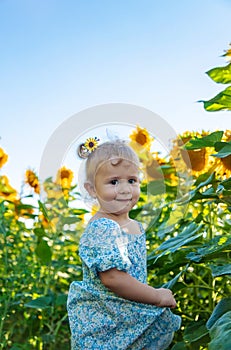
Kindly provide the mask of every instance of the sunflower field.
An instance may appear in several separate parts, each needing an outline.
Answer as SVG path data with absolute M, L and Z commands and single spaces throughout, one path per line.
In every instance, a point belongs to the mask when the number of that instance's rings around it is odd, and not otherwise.
M 142 222 L 146 231 L 148 255 L 148 283 L 155 287 L 165 286 L 172 289 L 178 305 L 174 312 L 182 316 L 182 328 L 176 334 L 171 346 L 171 350 L 231 350 L 231 140 L 231 130 L 201 131 L 185 132 L 172 141 L 171 151 L 166 157 L 157 151 L 152 150 L 156 140 L 139 124 L 129 135 L 130 144 L 139 155 L 142 169 L 141 195 L 136 207 L 130 213 L 131 217 Z M 25 174 L 24 192 L 18 193 L 11 185 L 7 175 L 0 174 L 0 270 L 1 274 L 0 287 L 0 349 L 19 350 L 55 350 L 70 349 L 70 336 L 66 308 L 67 294 L 71 281 L 82 279 L 81 263 L 78 253 L 78 241 L 91 213 L 80 205 L 80 195 L 78 191 L 78 184 L 73 184 L 73 171 L 63 166 L 58 172 L 56 179 L 49 178 L 42 184 L 33 170 L 28 169 Z M 231 87 L 230 86 L 209 101 L 202 101 L 205 109 L 211 112 L 218 110 L 231 110 Z M 224 67 L 219 67 L 207 72 L 213 81 L 225 84 L 231 84 L 231 62 Z M 4 168 L 9 155 L 0 147 L 0 168 Z M 46 195 L 42 201 L 40 195 L 42 188 Z M 231 54 L 228 49 L 225 54 L 228 58 Z

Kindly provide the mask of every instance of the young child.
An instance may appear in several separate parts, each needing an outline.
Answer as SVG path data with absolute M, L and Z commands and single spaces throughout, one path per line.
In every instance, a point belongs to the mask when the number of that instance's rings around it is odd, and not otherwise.
M 180 317 L 173 314 L 169 308 L 176 308 L 176 302 L 170 290 L 163 288 L 153 288 L 146 283 L 146 250 L 145 233 L 140 223 L 129 218 L 129 212 L 137 202 L 140 194 L 139 167 L 139 161 L 133 150 L 122 141 L 104 142 L 90 153 L 86 162 L 86 180 L 84 185 L 89 194 L 98 201 L 99 209 L 88 224 L 80 240 L 79 251 L 83 266 L 83 282 L 72 282 L 69 292 L 67 304 L 71 335 L 72 350 L 104 350 L 131 349 L 135 350 L 148 349 L 163 350 L 167 348 L 171 342 L 175 331 L 179 329 L 181 321 Z

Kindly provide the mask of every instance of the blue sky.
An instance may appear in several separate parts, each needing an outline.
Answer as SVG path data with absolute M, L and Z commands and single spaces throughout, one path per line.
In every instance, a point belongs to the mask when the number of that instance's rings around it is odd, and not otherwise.
M 93 106 L 108 103 L 129 103 L 147 108 L 161 116 L 179 133 L 188 130 L 201 130 L 230 129 L 230 112 L 209 113 L 203 110 L 203 106 L 196 101 L 210 98 L 223 88 L 208 78 L 205 72 L 211 68 L 226 65 L 225 60 L 221 56 L 231 41 L 230 32 L 231 4 L 229 0 L 181 0 L 177 1 L 131 0 L 102 1 L 84 0 L 0 0 L 0 91 L 1 145 L 9 155 L 9 161 L 0 172 L 9 176 L 13 186 L 19 188 L 26 168 L 38 169 L 43 151 L 52 133 L 67 119 L 80 111 Z

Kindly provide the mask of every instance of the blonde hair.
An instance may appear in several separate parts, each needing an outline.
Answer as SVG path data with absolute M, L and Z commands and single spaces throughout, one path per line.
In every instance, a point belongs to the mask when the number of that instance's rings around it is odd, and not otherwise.
M 91 153 L 88 157 L 86 163 L 86 182 L 91 182 L 89 183 L 94 184 L 94 178 L 98 168 L 102 163 L 111 159 L 113 160 L 112 165 L 116 166 L 124 160 L 130 161 L 135 164 L 139 169 L 139 159 L 138 157 L 131 147 L 127 145 L 125 141 L 121 140 L 116 140 L 114 141 L 109 141 L 102 144 L 98 146 L 96 150 Z

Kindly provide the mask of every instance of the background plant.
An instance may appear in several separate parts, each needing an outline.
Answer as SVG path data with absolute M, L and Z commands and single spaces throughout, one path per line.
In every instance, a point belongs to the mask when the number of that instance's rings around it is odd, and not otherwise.
M 229 86 L 226 88 L 211 99 L 206 101 L 203 100 L 199 102 L 203 102 L 205 110 L 210 111 L 231 110 L 231 85 L 227 85 Z M 228 59 L 228 63 L 226 66 L 216 67 L 206 72 L 211 79 L 215 82 L 221 84 L 227 84 L 231 84 L 231 64 L 230 60 L 231 54 L 231 49 L 229 49 L 225 51 L 225 52 L 222 56 Z
M 55 182 L 49 179 L 44 183 L 47 199 L 42 203 L 37 196 L 29 195 L 20 198 L 16 197 L 8 201 L 7 188 L 1 195 L 0 212 L 1 242 L 1 316 L 1 325 L 0 329 L 1 345 L 2 349 L 63 349 L 68 347 L 70 338 L 66 310 L 67 291 L 72 280 L 80 278 L 81 274 L 80 262 L 77 254 L 79 225 L 83 222 L 84 209 L 76 209 L 71 207 L 71 202 L 79 196 L 75 192 L 76 186 L 71 186 L 68 178 L 72 172 L 67 169 L 62 169 L 61 174 L 63 174 L 62 183 Z M 38 191 L 37 176 L 30 170 L 25 181 Z M 35 205 L 23 203 L 27 200 L 33 199 Z M 61 186 L 66 183 L 66 187 Z
M 165 157 L 151 149 L 155 140 L 139 125 L 130 135 L 131 146 L 135 149 L 141 160 L 144 177 L 141 187 L 141 196 L 136 208 L 131 211 L 130 216 L 143 222 L 147 233 L 148 263 L 148 281 L 153 287 L 164 286 L 171 288 L 176 295 L 178 306 L 176 312 L 182 316 L 182 329 L 176 334 L 171 350 L 230 349 L 231 291 L 230 281 L 231 269 L 230 257 L 231 243 L 231 130 L 208 132 L 185 132 L 173 142 L 171 154 Z M 85 217 L 88 212 L 82 208 L 76 184 L 72 185 L 73 175 L 71 170 L 64 167 L 58 170 L 57 179 L 48 178 L 42 185 L 33 170 L 28 169 L 25 176 L 25 185 L 20 195 L 12 186 L 6 175 L 0 175 L 0 290 L 1 315 L 0 324 L 0 339 L 1 349 L 42 349 L 49 350 L 70 348 L 70 335 L 66 310 L 66 302 L 69 285 L 74 280 L 82 280 L 81 264 L 78 254 L 78 240 L 86 224 Z M 224 73 L 228 77 L 225 83 L 230 82 L 230 63 L 225 70 L 217 69 L 209 73 L 217 83 Z M 0 167 L 5 166 L 8 156 L 0 147 Z M 210 110 L 220 110 L 214 100 L 204 106 Z M 222 91 L 222 101 L 229 103 L 228 97 Z M 39 194 L 44 191 L 45 199 L 41 200 Z M 224 103 L 225 109 L 230 109 L 229 104 Z M 231 55 L 228 49 L 226 56 Z
M 148 259 L 149 283 L 155 286 L 168 286 L 175 292 L 179 307 L 178 312 L 183 317 L 182 332 L 176 335 L 174 349 L 208 349 L 215 349 L 214 344 L 218 344 L 216 327 L 222 332 L 224 339 L 218 345 L 224 349 L 230 348 L 229 331 L 226 325 L 228 316 L 222 315 L 230 311 L 230 281 L 231 267 L 230 260 L 231 238 L 230 232 L 231 224 L 230 216 L 231 206 L 231 151 L 230 146 L 231 130 L 209 133 L 187 132 L 175 140 L 170 159 L 161 159 L 155 153 L 148 157 L 141 155 L 144 171 L 148 172 L 148 182 L 142 187 L 142 195 L 138 208 L 131 212 L 131 216 L 150 223 L 147 229 L 148 248 L 149 252 Z M 187 195 L 176 201 L 176 189 L 182 179 L 175 174 L 176 162 L 181 163 L 176 166 L 183 172 L 191 163 L 191 188 Z M 222 317 L 226 318 L 226 323 L 221 322 Z M 137 128 L 137 135 L 142 131 Z

